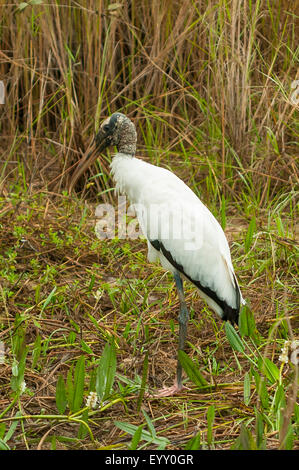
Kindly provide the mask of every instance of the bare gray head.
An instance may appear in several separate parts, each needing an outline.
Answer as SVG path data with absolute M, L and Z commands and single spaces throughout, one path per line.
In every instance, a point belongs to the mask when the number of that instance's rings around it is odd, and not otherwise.
M 118 152 L 129 155 L 134 156 L 136 152 L 136 147 L 137 135 L 135 127 L 131 120 L 122 113 L 114 113 L 102 123 L 98 132 L 95 138 L 98 151 L 102 151 L 108 146 L 116 145 Z
M 98 132 L 95 137 L 95 145 L 93 145 L 93 149 L 85 156 L 81 160 L 73 175 L 69 190 L 70 192 L 80 177 L 94 162 L 98 156 L 98 152 L 102 152 L 106 147 L 115 145 L 120 153 L 133 157 L 136 152 L 136 147 L 137 135 L 135 127 L 131 120 L 122 113 L 114 113 L 102 123 Z

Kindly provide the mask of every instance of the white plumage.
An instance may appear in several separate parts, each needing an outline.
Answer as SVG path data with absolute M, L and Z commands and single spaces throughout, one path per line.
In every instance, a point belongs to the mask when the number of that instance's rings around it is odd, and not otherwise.
M 102 124 L 95 139 L 99 152 L 109 145 L 117 145 L 118 152 L 112 159 L 111 172 L 116 183 L 116 190 L 127 195 L 136 212 L 142 230 L 148 244 L 148 258 L 150 262 L 159 259 L 163 267 L 173 273 L 177 287 L 180 301 L 179 326 L 179 349 L 184 349 L 189 314 L 184 298 L 182 278 L 189 280 L 197 287 L 200 295 L 222 319 L 237 323 L 241 304 L 245 303 L 235 276 L 228 243 L 222 228 L 213 215 L 188 186 L 170 171 L 145 162 L 135 157 L 136 145 L 136 130 L 132 122 L 121 113 L 115 113 Z M 177 379 L 174 386 L 162 393 L 164 396 L 182 389 L 182 369 L 178 360 Z M 94 159 L 82 162 L 72 181 L 76 181 Z
M 155 166 L 133 157 L 118 153 L 113 158 L 111 165 L 111 171 L 116 183 L 116 190 L 127 195 L 134 207 L 144 235 L 148 241 L 148 259 L 152 262 L 159 258 L 162 266 L 173 273 L 177 270 L 165 257 L 162 252 L 157 250 L 149 241 L 159 240 L 177 263 L 183 267 L 184 272 L 189 278 L 214 291 L 216 295 L 235 310 L 238 302 L 242 301 L 241 292 L 239 301 L 236 294 L 236 282 L 227 240 L 221 227 L 213 215 L 188 186 L 169 170 Z M 200 294 L 218 315 L 223 316 L 223 309 L 212 299 L 206 295 L 201 290 Z

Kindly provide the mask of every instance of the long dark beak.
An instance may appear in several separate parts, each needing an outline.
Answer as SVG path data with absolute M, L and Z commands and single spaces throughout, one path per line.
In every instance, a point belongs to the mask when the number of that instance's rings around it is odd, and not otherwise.
M 75 171 L 72 176 L 69 187 L 69 194 L 71 193 L 76 184 L 79 179 L 91 165 L 95 162 L 97 158 L 99 153 L 103 151 L 109 144 L 109 139 L 107 135 L 101 129 L 96 135 L 88 151 L 79 162 L 77 167 Z

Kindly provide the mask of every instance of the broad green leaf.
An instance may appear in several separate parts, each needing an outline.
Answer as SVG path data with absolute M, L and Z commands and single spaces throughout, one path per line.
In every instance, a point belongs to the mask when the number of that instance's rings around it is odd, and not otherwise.
M 82 423 L 81 422 L 78 431 L 78 439 L 84 439 L 88 433 L 88 429 L 87 426 Z M 88 409 L 85 409 L 83 413 L 82 412 L 81 420 L 84 421 L 87 425 L 88 421 Z
M 259 375 L 257 371 L 253 368 L 251 368 L 251 371 L 253 375 L 254 376 L 256 389 L 260 400 L 261 400 L 263 410 L 267 410 L 269 407 L 269 396 L 264 378 Z
M 142 430 L 140 440 L 145 440 L 145 441 L 153 443 L 159 446 L 163 446 L 164 448 L 170 443 L 168 439 L 163 437 L 156 437 L 158 436 L 153 437 L 148 431 Z M 137 430 L 137 426 L 133 425 L 133 424 L 121 422 L 119 421 L 115 421 L 114 424 L 122 430 L 127 433 L 133 436 Z
M 200 388 L 204 387 L 210 384 L 208 384 L 208 383 L 202 375 L 199 370 L 198 367 L 184 351 L 180 350 L 178 352 L 178 357 L 181 364 L 186 373 L 191 381 Z
M 276 226 L 277 224 L 278 235 L 281 237 L 285 237 L 285 231 L 282 220 L 280 216 L 276 216 L 275 218 Z
M 262 404 L 263 409 L 267 410 L 269 407 L 269 394 L 267 388 L 266 383 L 264 379 L 261 379 L 260 384 L 258 391 L 258 394 Z
M 7 442 L 4 442 L 1 438 L 0 440 L 0 450 L 10 450 L 10 447 L 5 443 Z
M 15 359 L 13 359 L 12 368 L 12 375 L 15 377 L 19 376 L 18 375 L 19 368 L 18 365 L 18 361 Z
M 257 448 L 259 449 L 262 448 L 264 439 L 264 423 L 262 414 L 256 409 L 255 411 L 256 415 L 256 423 L 255 427 L 256 439 Z
M 84 385 L 85 371 L 85 357 L 81 356 L 78 360 L 75 367 L 74 376 L 74 386 L 73 407 L 73 411 L 75 412 L 79 410 L 82 404 L 83 400 Z
M 6 424 L 7 423 L 4 422 L 0 423 L 0 439 L 2 439 L 4 437 L 6 428 Z
M 133 435 L 132 442 L 131 440 L 130 450 L 136 450 L 139 443 L 141 439 L 141 436 L 144 424 L 140 424 L 142 425 L 138 426 L 134 434 Z
M 282 385 L 278 385 L 275 392 L 273 406 L 274 412 L 277 413 L 280 409 L 285 407 L 286 403 L 285 397 L 285 393 L 284 389 Z
M 243 422 L 241 425 L 241 429 L 239 437 L 238 437 L 234 443 L 231 448 L 233 450 L 256 450 L 256 445 L 253 437 L 251 432 L 247 428 Z
M 239 329 L 241 337 L 247 336 L 252 338 L 255 342 L 259 344 L 259 336 L 256 327 L 254 316 L 252 312 L 247 305 L 244 305 L 241 309 L 240 313 L 239 324 Z
M 250 374 L 247 372 L 244 377 L 244 387 L 243 391 L 244 397 L 244 401 L 245 405 L 248 405 L 250 401 L 251 389 L 251 385 Z
M 49 450 L 57 450 L 57 444 L 56 440 L 57 440 L 55 435 L 53 435 L 51 439 L 51 449 Z
M 277 381 L 279 380 L 279 370 L 275 364 L 269 359 L 265 357 L 263 358 L 259 358 L 258 363 L 259 368 L 261 372 L 265 374 L 269 381 L 273 384 Z
M 185 450 L 199 450 L 201 446 L 201 436 L 199 431 L 197 434 L 188 441 L 184 449 Z
M 245 425 L 245 424 L 242 423 L 241 428 L 240 439 L 241 449 L 244 450 L 256 450 L 256 444 L 251 432 L 249 430 Z
M 67 339 L 69 344 L 74 344 L 76 340 L 77 335 L 76 334 L 74 331 L 70 331 Z
M 93 351 L 92 350 L 82 338 L 81 343 L 81 347 L 82 351 L 83 351 L 89 354 L 93 354 Z
M 238 324 L 241 337 L 245 336 L 249 336 L 248 319 L 246 306 L 245 306 L 241 308 L 239 319 L 239 324 Z
M 3 440 L 5 443 L 11 439 L 19 423 L 19 421 L 17 420 L 13 420 Z M 15 415 L 17 418 L 17 416 L 21 416 L 23 414 L 19 411 L 17 411 Z
M 13 391 L 17 391 L 20 390 L 21 385 L 24 380 L 24 376 L 26 363 L 26 358 L 28 350 L 28 348 L 25 348 L 22 353 L 22 355 L 17 365 L 15 363 L 14 369 L 15 369 L 11 378 L 11 386 Z
M 143 408 L 142 412 L 145 418 L 150 432 L 153 437 L 156 437 L 156 432 L 153 424 L 150 418 L 144 409 Z
M 285 435 L 281 440 L 280 447 L 280 449 L 289 450 L 293 450 L 294 444 L 294 437 L 295 439 L 293 425 L 289 424 Z
M 110 395 L 112 387 L 114 382 L 116 369 L 116 353 L 114 344 L 106 343 L 105 347 L 97 368 L 96 391 L 98 396 L 100 400 L 104 400 Z
M 88 393 L 93 392 L 95 391 L 96 387 L 96 370 L 94 367 L 90 372 L 90 379 L 89 384 Z
M 212 444 L 213 436 L 213 427 L 215 415 L 215 407 L 214 405 L 210 405 L 208 408 L 207 413 L 207 442 L 209 446 Z
M 18 361 L 21 359 L 25 345 L 25 330 L 23 326 L 24 322 L 24 316 L 23 316 L 18 313 L 17 313 L 15 318 L 14 325 L 15 332 L 12 337 L 12 345 L 13 353 Z
M 65 384 L 62 375 L 59 375 L 56 386 L 56 405 L 58 410 L 60 414 L 63 414 L 65 411 L 67 403 L 67 397 Z
M 73 374 L 73 366 L 72 364 L 67 374 L 66 387 L 66 391 L 69 409 L 72 411 L 73 411 L 73 401 L 74 393 Z
M 232 325 L 227 321 L 226 321 L 225 325 L 225 329 L 226 335 L 231 346 L 236 351 L 244 353 L 244 345 L 242 340 Z

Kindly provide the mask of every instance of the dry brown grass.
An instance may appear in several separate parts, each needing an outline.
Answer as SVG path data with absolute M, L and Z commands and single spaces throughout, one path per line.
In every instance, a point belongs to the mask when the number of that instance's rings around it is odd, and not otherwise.
M 225 165 L 230 162 L 239 167 L 246 167 L 258 172 L 252 177 L 260 179 L 260 172 L 270 175 L 263 184 L 273 175 L 291 179 L 294 172 L 293 145 L 295 128 L 293 119 L 296 107 L 290 103 L 291 82 L 297 78 L 296 43 L 299 27 L 296 15 L 298 2 L 280 0 L 271 4 L 266 1 L 242 2 L 236 0 L 193 3 L 189 0 L 165 2 L 136 1 L 110 4 L 104 1 L 97 4 L 87 1 L 28 5 L 22 10 L 2 2 L 0 75 L 7 88 L 6 105 L 0 107 L 1 117 L 3 160 L 9 160 L 18 153 L 30 173 L 36 173 L 47 164 L 48 181 L 52 180 L 51 168 L 63 176 L 55 183 L 62 187 L 67 186 L 70 172 L 66 172 L 86 150 L 91 135 L 100 118 L 120 108 L 136 120 L 143 132 L 155 133 L 155 138 L 147 144 L 156 147 L 158 142 L 167 142 L 168 148 L 177 149 L 179 141 L 199 152 L 215 148 L 222 166 L 222 176 L 225 180 Z M 267 129 L 271 130 L 279 150 L 278 157 L 267 133 Z M 262 138 L 268 145 L 259 145 Z

